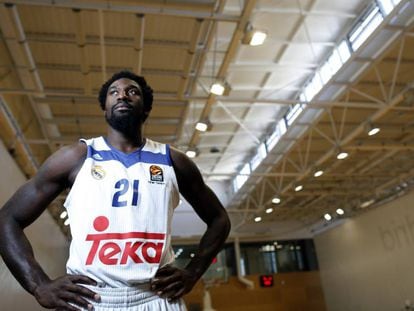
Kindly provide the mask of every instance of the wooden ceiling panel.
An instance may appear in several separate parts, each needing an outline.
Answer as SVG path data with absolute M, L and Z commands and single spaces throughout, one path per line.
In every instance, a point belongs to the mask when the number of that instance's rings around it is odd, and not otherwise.
M 17 8 L 24 28 L 26 32 L 51 33 L 65 34 L 72 33 L 75 28 L 75 20 L 70 9 L 53 7 L 41 6 L 22 5 L 18 5 Z
M 47 64 L 51 66 L 56 65 L 62 64 L 67 65 L 73 65 L 80 64 L 80 54 L 78 49 L 75 44 L 65 43 L 59 43 L 37 42 L 32 42 L 31 47 L 32 53 L 36 63 Z

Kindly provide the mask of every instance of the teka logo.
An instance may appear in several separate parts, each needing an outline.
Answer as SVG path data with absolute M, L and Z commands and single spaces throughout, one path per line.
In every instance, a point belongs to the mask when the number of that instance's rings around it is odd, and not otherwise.
M 92 245 L 86 260 L 86 265 L 92 265 L 96 257 L 97 257 L 99 261 L 106 265 L 126 265 L 129 259 L 138 264 L 143 263 L 159 263 L 161 258 L 162 251 L 164 243 L 165 234 L 159 233 L 135 232 L 128 232 L 126 233 L 108 233 L 88 234 L 86 237 L 86 241 L 93 241 Z M 93 225 L 95 230 L 101 232 L 107 229 L 109 225 L 109 221 L 107 217 L 103 216 L 99 216 L 94 220 Z M 160 242 L 153 242 L 158 240 Z

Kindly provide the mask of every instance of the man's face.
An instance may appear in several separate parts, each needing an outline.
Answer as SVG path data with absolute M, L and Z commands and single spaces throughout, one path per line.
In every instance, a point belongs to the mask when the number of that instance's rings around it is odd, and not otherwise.
M 144 109 L 141 87 L 134 81 L 127 78 L 122 78 L 113 82 L 108 89 L 105 105 L 105 117 L 110 126 L 117 130 L 124 132 L 127 130 L 132 130 L 132 127 L 136 127 L 143 122 L 148 114 Z

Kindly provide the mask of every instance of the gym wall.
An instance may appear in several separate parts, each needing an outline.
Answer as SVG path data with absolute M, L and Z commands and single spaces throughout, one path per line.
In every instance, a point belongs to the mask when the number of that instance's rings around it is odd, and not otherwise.
M 47 211 L 42 214 L 40 218 L 25 230 L 25 232 L 33 246 L 36 258 L 41 264 L 45 271 L 52 277 L 57 277 L 65 274 L 65 264 L 68 252 L 68 244 L 60 230 Z M 14 310 L 18 311 L 33 310 L 47 310 L 40 307 L 32 296 L 26 292 L 12 276 L 0 256 L 0 292 L 1 310 Z M 0 208 L 2 206 L 26 179 L 9 154 L 2 141 L 0 141 L 0 176 Z
M 321 234 L 314 239 L 319 265 L 322 283 L 328 310 L 335 311 L 358 311 L 404 310 L 404 304 L 407 299 L 414 301 L 414 271 L 413 267 L 414 249 L 414 191 L 348 221 L 342 225 Z

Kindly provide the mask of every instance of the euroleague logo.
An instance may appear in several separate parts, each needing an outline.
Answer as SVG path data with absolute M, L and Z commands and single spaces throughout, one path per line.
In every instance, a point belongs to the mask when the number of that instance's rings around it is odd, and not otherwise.
M 88 234 L 85 241 L 92 241 L 92 245 L 89 251 L 86 261 L 86 265 L 91 265 L 95 262 L 98 261 L 105 265 L 125 265 L 130 262 L 138 264 L 145 263 L 159 263 L 161 258 L 162 251 L 164 244 L 165 234 L 161 233 L 137 232 L 128 232 L 124 233 L 104 233 Z M 103 216 L 99 216 L 94 219 L 93 225 L 94 229 L 99 232 L 105 231 L 109 226 L 109 221 L 107 217 Z
M 159 182 L 163 182 L 164 180 L 163 171 L 160 166 L 155 165 L 151 165 L 149 168 L 150 176 L 150 180 L 152 181 Z

